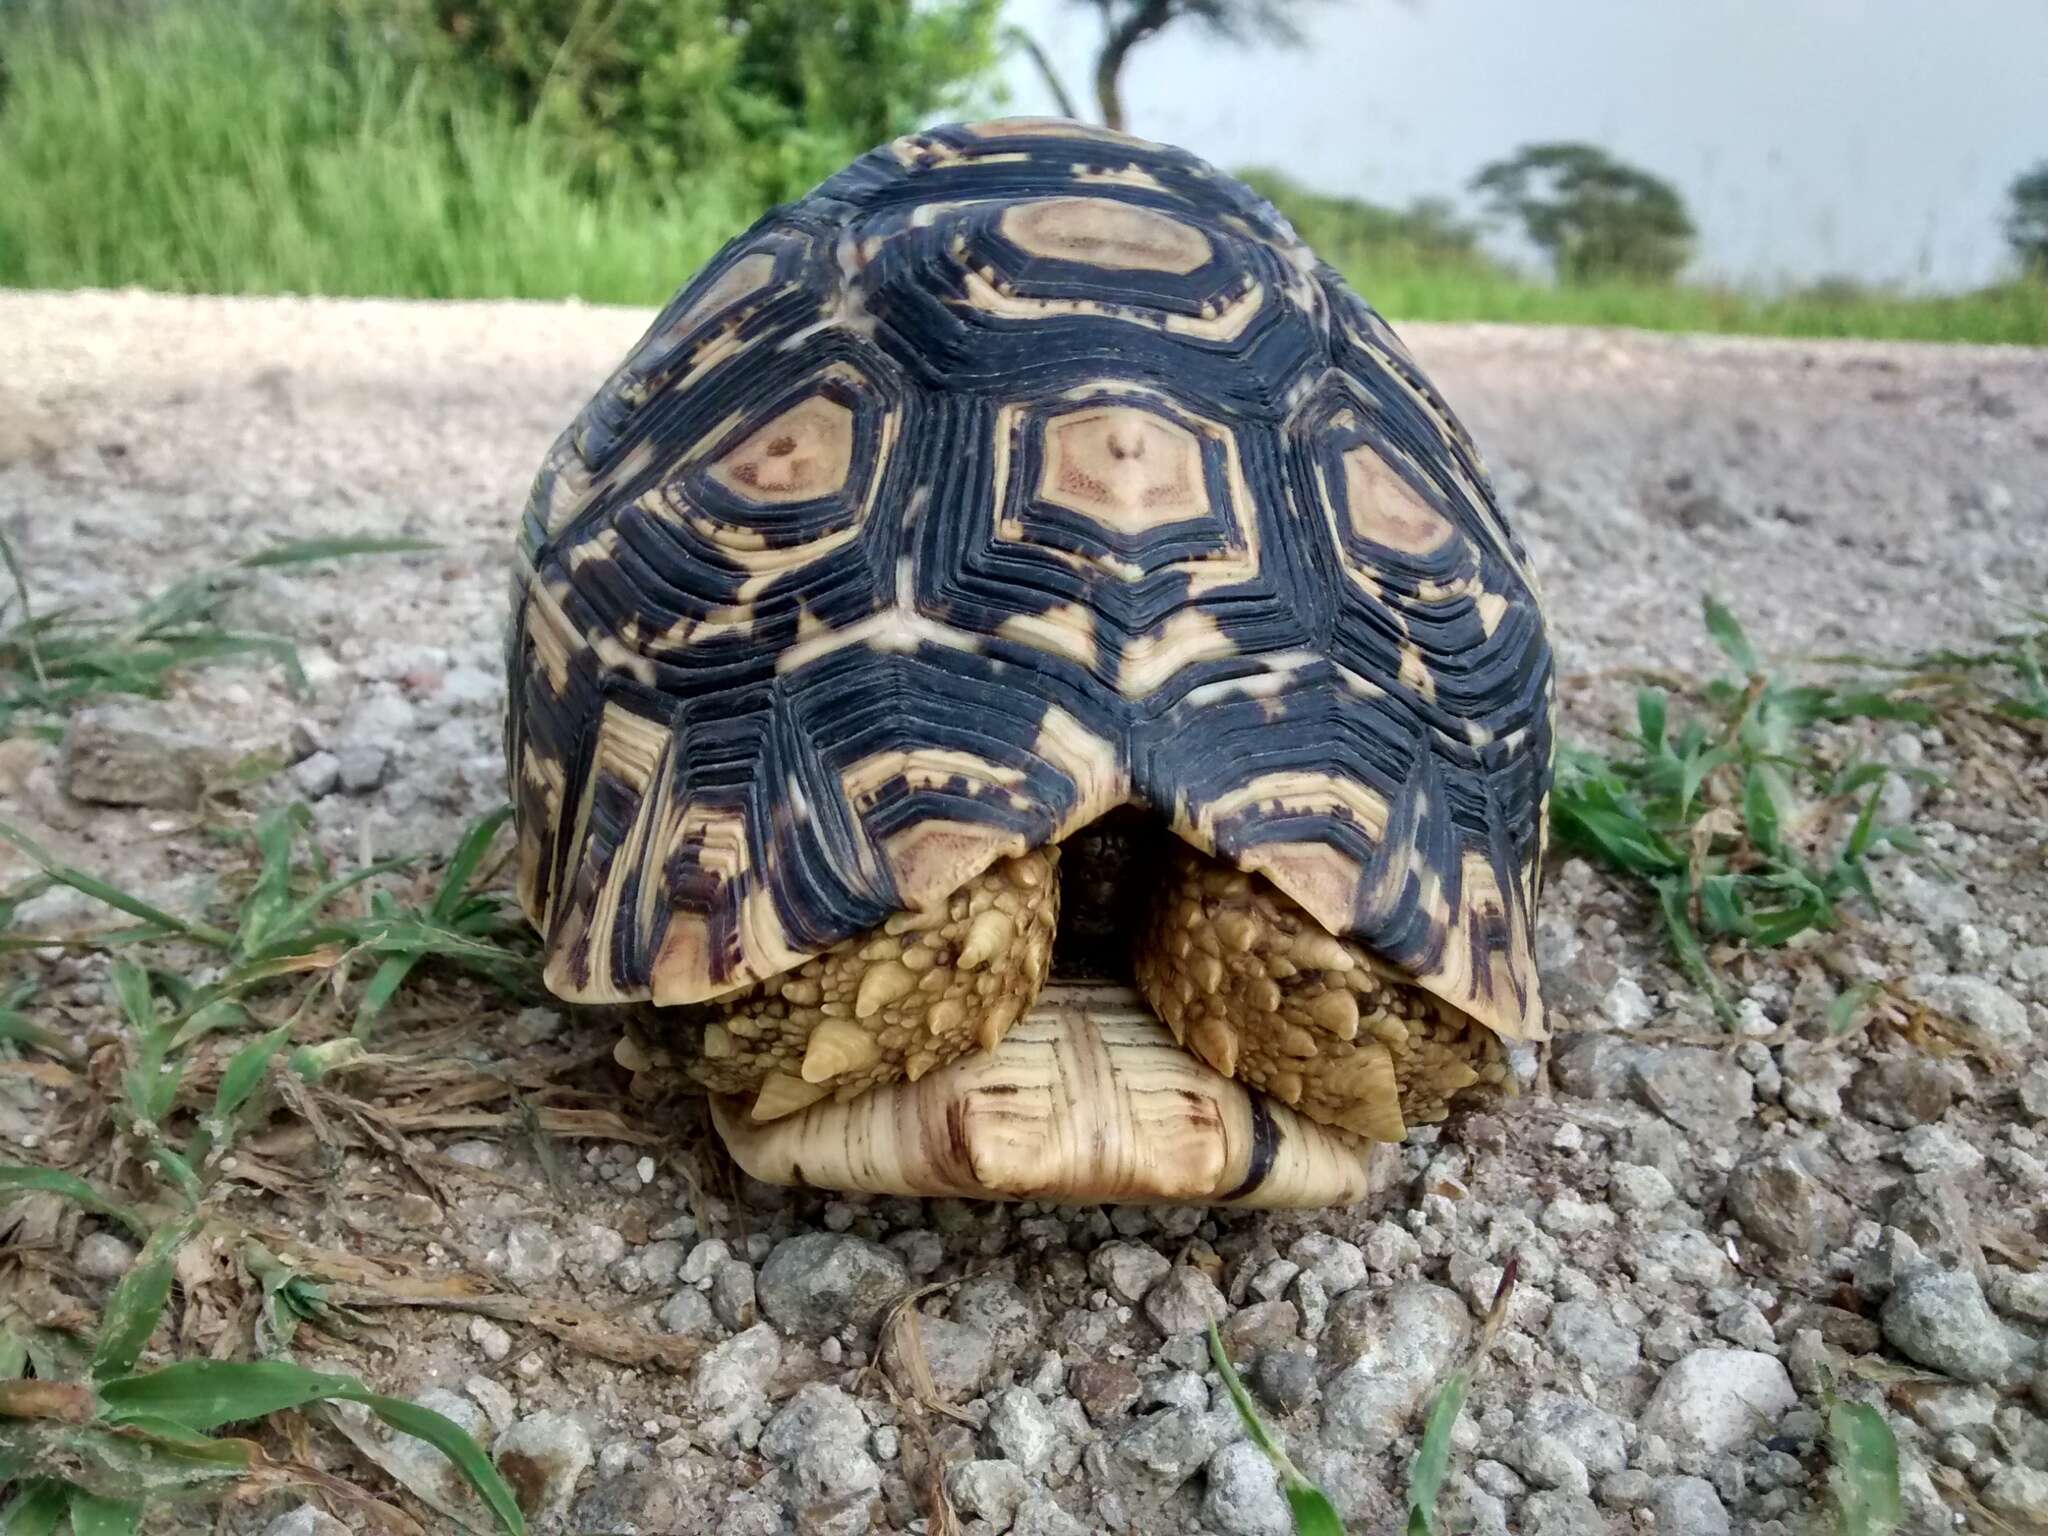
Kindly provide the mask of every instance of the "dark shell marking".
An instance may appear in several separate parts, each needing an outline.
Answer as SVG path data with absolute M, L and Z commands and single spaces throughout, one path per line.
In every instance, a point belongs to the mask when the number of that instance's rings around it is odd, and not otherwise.
M 1188 842 L 1263 874 L 1334 932 L 1359 939 L 1504 1035 L 1540 1034 L 1531 934 L 1552 749 L 1553 670 L 1531 573 L 1467 435 L 1386 325 L 1250 190 L 1179 150 L 1041 121 L 943 128 L 878 149 L 731 243 L 669 306 L 546 458 L 525 511 L 515 583 L 508 752 L 518 814 L 521 900 L 549 943 L 549 985 L 569 999 L 692 1002 L 743 986 L 946 893 L 996 858 L 1057 840 L 1126 801 L 1154 807 Z

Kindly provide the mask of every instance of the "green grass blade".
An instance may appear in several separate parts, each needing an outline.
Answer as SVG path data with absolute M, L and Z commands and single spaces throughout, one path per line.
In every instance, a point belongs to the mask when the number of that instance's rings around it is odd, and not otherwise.
M 1710 635 L 1746 678 L 1758 675 L 1761 671 L 1755 652 L 1742 627 L 1731 611 L 1709 593 L 1702 600 L 1705 623 Z
M 471 880 L 499 831 L 512 815 L 512 808 L 507 804 L 480 818 L 467 829 L 446 869 L 430 914 L 435 921 L 444 924 L 453 921 Z
M 0 822 L 0 837 L 28 856 L 49 878 L 157 927 L 216 948 L 232 948 L 233 936 L 209 925 L 189 921 L 125 892 L 89 872 L 61 863 L 9 823 Z
M 19 1165 L 0 1165 L 0 1192 L 12 1190 L 32 1190 L 56 1194 L 98 1214 L 119 1222 L 140 1239 L 148 1239 L 148 1229 L 134 1210 L 101 1194 L 84 1180 L 59 1170 Z
M 1215 1324 L 1211 1322 L 1208 1332 L 1211 1358 L 1250 1440 L 1269 1458 L 1279 1476 L 1285 1497 L 1293 1514 L 1298 1536 L 1343 1536 L 1343 1527 L 1328 1497 L 1298 1470 L 1258 1413 L 1228 1357 Z
M 1768 855 L 1777 855 L 1781 850 L 1779 834 L 1780 822 L 1779 800 L 1772 777 L 1772 771 L 1767 765 L 1752 763 L 1744 777 L 1743 814 L 1745 828 L 1751 841 L 1758 850 Z
M 333 559 L 375 554 L 431 552 L 441 547 L 435 541 L 416 538 L 328 537 L 281 543 L 234 562 L 238 569 L 258 569 L 303 564 Z
M 299 826 L 292 807 L 267 810 L 258 820 L 253 836 L 261 855 L 258 877 L 237 914 L 237 950 L 245 959 L 263 949 L 276 937 L 283 937 L 278 924 L 289 907 L 293 857 Z
M 1410 1474 L 1407 1536 L 1440 1536 L 1441 1528 L 1437 1519 L 1437 1504 L 1448 1469 L 1453 1433 L 1472 1385 L 1504 1320 L 1517 1282 L 1519 1268 L 1518 1257 L 1510 1255 L 1476 1345 L 1467 1360 L 1447 1378 L 1432 1405 Z
M 500 1529 L 509 1536 L 523 1536 L 527 1525 L 509 1487 L 475 1441 L 453 1421 L 411 1402 L 372 1394 L 358 1386 L 354 1391 L 336 1394 L 364 1404 L 394 1429 L 424 1441 L 446 1455 L 498 1519 Z
M 282 1360 L 249 1362 L 194 1360 L 175 1363 L 151 1372 L 104 1381 L 99 1390 L 108 1423 L 160 1419 L 189 1432 L 203 1432 L 225 1425 L 263 1418 L 273 1412 L 361 1392 L 361 1385 L 353 1377 L 315 1372 Z
M 158 1323 L 171 1293 L 174 1259 L 179 1248 L 198 1230 L 202 1219 L 195 1214 L 159 1227 L 150 1237 L 137 1260 L 117 1286 L 102 1316 L 90 1369 L 95 1382 L 129 1375 Z
M 1839 1536 L 1886 1536 L 1897 1528 L 1902 1516 L 1897 1443 L 1883 1412 L 1869 1405 L 1830 1397 L 1827 1426 L 1832 1463 L 1830 1479 L 1840 1515 Z
M 69 1505 L 70 1490 L 62 1484 L 47 1480 L 39 1480 L 25 1486 L 0 1512 L 0 1531 L 7 1536 L 53 1536 Z
M 107 1498 L 73 1489 L 69 1509 L 73 1536 L 135 1536 L 143 1511 L 141 1500 Z

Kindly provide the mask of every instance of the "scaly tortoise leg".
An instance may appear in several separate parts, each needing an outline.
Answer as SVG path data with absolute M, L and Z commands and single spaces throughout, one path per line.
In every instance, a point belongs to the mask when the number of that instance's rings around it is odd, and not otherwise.
M 1454 1093 L 1475 1083 L 1504 1081 L 1506 1067 L 1494 1033 L 1400 976 L 1356 942 L 1337 939 L 1268 883 L 1187 848 L 1176 849 L 1133 958 L 1138 989 L 1180 1040 L 1217 1071 L 1247 1081 L 1314 1119 L 1375 1140 L 1400 1141 L 1409 1124 L 1441 1120 Z
M 722 1018 L 705 1026 L 699 1056 L 689 1065 L 690 1076 L 716 1094 L 753 1096 L 752 1119 L 776 1120 L 834 1094 L 841 1102 L 873 1087 L 921 1076 L 975 1048 L 991 1051 L 1035 1000 L 1048 975 L 1058 908 L 1057 848 L 1048 848 L 999 862 L 928 911 L 896 913 L 878 929 L 843 943 L 727 1002 Z

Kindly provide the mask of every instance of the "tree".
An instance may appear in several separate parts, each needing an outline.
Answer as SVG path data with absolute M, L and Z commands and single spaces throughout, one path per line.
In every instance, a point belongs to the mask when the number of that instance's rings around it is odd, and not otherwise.
M 2043 160 L 2015 179 L 2009 190 L 2010 207 L 2005 223 L 2005 237 L 2028 274 L 2048 278 L 2048 160 Z
M 360 7 L 426 26 L 437 48 L 502 93 L 522 119 L 536 122 L 567 149 L 577 168 L 601 178 L 630 174 L 665 184 L 707 168 L 740 171 L 765 199 L 793 197 L 848 158 L 963 102 L 994 63 L 997 0 L 350 0 Z
M 1257 38 L 1288 45 L 1300 45 L 1303 36 L 1289 14 L 1306 0 L 1071 0 L 1074 4 L 1090 5 L 1102 15 L 1105 35 L 1096 59 L 1094 75 L 1096 95 L 1103 125 L 1121 131 L 1126 126 L 1120 87 L 1122 71 L 1132 50 L 1183 18 L 1193 20 L 1209 32 L 1227 41 L 1244 42 Z M 1047 72 L 1040 56 L 1040 71 Z
M 1525 146 L 1512 157 L 1485 166 L 1471 183 L 1496 217 L 1518 221 L 1532 243 L 1547 253 L 1560 280 L 1580 283 L 1609 277 L 1668 283 L 1688 260 L 1696 230 L 1678 191 L 1654 174 L 1619 161 L 1596 146 L 1580 143 L 1547 143 Z

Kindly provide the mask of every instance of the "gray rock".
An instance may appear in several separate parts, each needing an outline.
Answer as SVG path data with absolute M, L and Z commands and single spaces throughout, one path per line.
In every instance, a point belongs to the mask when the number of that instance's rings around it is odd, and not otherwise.
M 1019 1508 L 1011 1530 L 1012 1536 L 1090 1536 L 1087 1527 L 1070 1515 L 1049 1495 L 1038 1495 L 1027 1498 Z
M 1627 1213 L 1656 1211 L 1669 1204 L 1675 1197 L 1675 1189 L 1670 1179 L 1656 1167 L 1639 1164 L 1619 1164 L 1610 1172 L 1609 1203 L 1617 1210 Z
M 512 1340 L 508 1331 L 489 1319 L 480 1316 L 472 1318 L 467 1334 L 489 1361 L 498 1362 L 508 1358 L 511 1350 Z
M 1461 1353 L 1471 1332 L 1470 1314 L 1455 1293 L 1436 1286 L 1410 1282 L 1383 1293 L 1356 1293 L 1371 1297 L 1370 1315 L 1351 1315 L 1346 1341 L 1352 1361 L 1325 1389 L 1322 1417 L 1325 1438 L 1336 1448 L 1364 1452 L 1384 1450 L 1400 1432 L 1438 1378 Z
M 1119 1241 L 1101 1245 L 1090 1257 L 1088 1267 L 1091 1279 L 1123 1301 L 1133 1303 L 1141 1302 L 1150 1290 L 1167 1276 L 1172 1267 L 1170 1261 L 1151 1247 L 1137 1242 Z
M 856 1401 L 837 1387 L 815 1382 L 806 1384 L 769 1422 L 760 1438 L 760 1452 L 790 1469 L 800 1499 L 809 1504 L 880 1488 L 882 1471 L 867 1450 L 868 1427 Z
M 1136 1422 L 1117 1439 L 1114 1450 L 1119 1459 L 1171 1488 L 1187 1480 L 1203 1464 L 1214 1448 L 1214 1437 L 1208 1416 L 1187 1407 L 1163 1409 Z
M 755 1279 L 752 1269 L 744 1262 L 729 1259 L 719 1263 L 711 1274 L 709 1297 L 713 1313 L 726 1328 L 738 1332 L 752 1327 L 758 1319 Z
M 528 1517 L 558 1514 L 566 1509 L 577 1483 L 592 1460 L 592 1446 L 588 1430 L 566 1414 L 541 1412 L 517 1421 L 498 1436 L 492 1448 L 493 1459 Z
M 1906 988 L 1921 1001 L 1979 1028 L 1997 1045 L 2010 1050 L 2023 1048 L 2031 1042 L 2032 1034 L 2025 1005 L 1993 983 L 1979 976 L 1930 974 L 1913 976 Z
M 1023 1387 L 1011 1387 L 998 1394 L 990 1406 L 986 1431 L 990 1441 L 1002 1457 L 1019 1465 L 1028 1475 L 1038 1475 L 1050 1464 L 1059 1438 L 1059 1432 L 1051 1414 L 1033 1392 Z
M 816 1342 L 848 1325 L 871 1334 L 885 1308 L 910 1286 L 908 1272 L 900 1257 L 883 1246 L 846 1233 L 811 1232 L 787 1239 L 774 1247 L 755 1282 L 760 1311 L 783 1332 L 800 1339 Z
M 336 755 L 336 777 L 340 789 L 347 793 L 364 794 L 376 789 L 385 781 L 391 766 L 390 753 L 385 747 L 373 744 L 357 744 L 343 747 Z
M 1207 1483 L 1200 1511 L 1205 1524 L 1226 1536 L 1287 1536 L 1293 1529 L 1293 1520 L 1270 1459 L 1249 1442 L 1241 1441 L 1222 1447 L 1207 1462 Z
M 1628 1459 L 1626 1431 L 1621 1421 L 1585 1399 L 1557 1392 L 1539 1391 L 1531 1395 L 1521 1412 L 1517 1430 L 1502 1449 L 1502 1460 L 1524 1471 L 1542 1441 L 1554 1441 L 1570 1453 L 1595 1478 L 1621 1470 Z
M 688 1402 L 699 1416 L 730 1423 L 765 1404 L 768 1387 L 782 1359 L 781 1341 L 773 1328 L 764 1322 L 714 1346 L 699 1361 L 690 1383 Z
M 1973 1205 L 1953 1178 L 1940 1173 L 1924 1173 L 1899 1182 L 1885 1215 L 1889 1227 L 1910 1238 L 1924 1260 L 1946 1268 L 1965 1268 L 1983 1280 L 1986 1270 L 1984 1257 L 1976 1236 Z M 1905 1268 L 1919 1268 L 1918 1262 L 1908 1262 Z M 1907 1257 L 1901 1247 L 1899 1258 Z
M 1866 1061 L 1853 1080 L 1847 1097 L 1851 1108 L 1864 1118 L 1891 1128 L 1903 1130 L 1940 1120 L 1950 1107 L 1955 1094 L 1955 1079 L 1945 1066 L 1922 1055 L 1894 1055 Z
M 1268 1349 L 1260 1352 L 1254 1359 L 1248 1379 L 1252 1391 L 1269 1407 L 1279 1414 L 1289 1414 L 1305 1406 L 1313 1397 L 1315 1389 L 1315 1361 L 1297 1349 Z
M 900 1390 L 913 1393 L 913 1369 L 907 1357 L 905 1330 L 914 1328 L 933 1390 L 941 1402 L 959 1402 L 979 1395 L 993 1366 L 993 1340 L 979 1328 L 925 1315 L 910 1309 L 883 1342 L 882 1365 Z
M 1296 1240 L 1288 1250 L 1287 1257 L 1315 1276 L 1322 1285 L 1327 1296 L 1333 1299 L 1363 1283 L 1368 1273 L 1367 1257 L 1358 1246 L 1325 1233 L 1312 1232 Z
M 1626 1468 L 1602 1478 L 1597 1495 L 1598 1501 L 1603 1507 L 1623 1511 L 1630 1511 L 1648 1505 L 1652 1489 L 1652 1480 L 1646 1472 L 1631 1468 Z
M 1715 1051 L 1669 1047 L 1644 1049 L 1635 1066 L 1635 1089 L 1639 1100 L 1685 1130 L 1713 1140 L 1725 1140 L 1754 1113 L 1753 1079 L 1739 1065 Z
M 1742 1348 L 1772 1353 L 1776 1351 L 1776 1335 L 1770 1323 L 1756 1306 L 1746 1300 L 1724 1310 L 1715 1318 L 1715 1329 L 1718 1336 Z
M 679 1278 L 686 1284 L 701 1285 L 712 1279 L 718 1267 L 732 1258 L 729 1246 L 720 1238 L 707 1238 L 693 1245 L 684 1257 L 679 1272 Z
M 1591 1481 L 1588 1469 L 1560 1438 L 1552 1436 L 1537 1436 L 1529 1439 L 1519 1453 L 1520 1464 L 1530 1483 L 1542 1488 L 1556 1488 L 1583 1495 L 1591 1492 Z
M 1887 1342 L 1910 1359 L 1962 1381 L 1998 1381 L 2014 1366 L 2013 1341 L 1991 1310 L 1975 1277 L 1967 1271 L 1928 1266 L 1910 1271 L 1901 1278 L 1885 1303 L 1879 1319 Z
M 351 1536 L 348 1526 L 311 1504 L 304 1504 L 277 1517 L 264 1528 L 262 1536 Z
M 1167 1337 L 1204 1330 L 1212 1322 L 1220 1322 L 1230 1314 L 1228 1302 L 1207 1275 L 1191 1266 L 1180 1266 L 1172 1269 L 1146 1293 L 1143 1304 L 1146 1315 L 1160 1332 Z
M 1522 1505 L 1520 1529 L 1524 1536 L 1583 1536 L 1603 1529 L 1604 1523 L 1597 1507 L 1585 1494 L 1563 1490 L 1546 1490 L 1531 1495 Z
M 1918 1125 L 1907 1133 L 1900 1144 L 1898 1155 L 1908 1168 L 1922 1174 L 1967 1174 L 1981 1168 L 1984 1156 L 1955 1132 L 1942 1125 Z
M 75 1252 L 74 1263 L 79 1273 L 86 1278 L 104 1281 L 119 1280 L 135 1262 L 136 1248 L 111 1232 L 97 1232 L 80 1239 Z
M 1567 1301 L 1552 1309 L 1548 1332 L 1549 1342 L 1559 1355 L 1572 1364 L 1600 1376 L 1610 1377 L 1631 1371 L 1641 1363 L 1641 1343 L 1636 1334 L 1618 1323 L 1605 1303 L 1596 1300 Z
M 1996 1514 L 2027 1522 L 2030 1529 L 2041 1529 L 2048 1521 L 2048 1471 L 2031 1468 L 2005 1468 L 1993 1474 L 1984 1487 L 1982 1497 L 1984 1504 Z
M 657 1320 L 664 1331 L 680 1336 L 705 1339 L 718 1337 L 721 1330 L 711 1305 L 704 1295 L 695 1289 L 685 1288 L 674 1293 L 660 1309 Z
M 1328 1293 L 1318 1278 L 1312 1273 L 1302 1272 L 1297 1275 L 1289 1288 L 1289 1297 L 1295 1305 L 1300 1319 L 1302 1337 L 1309 1340 L 1319 1339 L 1325 1327 L 1329 1309 Z
M 1294 1304 L 1283 1300 L 1254 1303 L 1232 1314 L 1219 1330 L 1226 1352 L 1235 1363 L 1261 1349 L 1282 1346 L 1295 1340 L 1299 1333 L 1299 1314 Z
M 340 761 L 333 753 L 323 750 L 314 752 L 293 765 L 290 774 L 294 787 L 303 798 L 309 801 L 321 799 L 334 792 L 340 781 Z
M 1198 1412 L 1206 1411 L 1210 1402 L 1209 1388 L 1201 1375 L 1191 1369 L 1167 1373 L 1147 1379 L 1141 1389 L 1138 1405 L 1141 1411 L 1163 1407 L 1186 1407 Z
M 943 1240 L 937 1233 L 921 1228 L 895 1233 L 885 1244 L 900 1255 L 912 1277 L 922 1279 L 934 1273 L 945 1263 L 945 1249 Z
M 1854 1217 L 1846 1201 L 1822 1184 L 1805 1157 L 1794 1151 L 1783 1150 L 1744 1161 L 1730 1175 L 1727 1188 L 1727 1203 L 1748 1234 L 1777 1253 L 1795 1257 L 1818 1257 L 1845 1241 Z
M 2028 1117 L 2037 1122 L 2048 1121 L 2048 1062 L 2038 1062 L 2029 1068 L 2020 1083 L 2018 1093 L 2022 1108 Z
M 1011 1530 L 1027 1491 L 1027 1483 L 1023 1471 L 1012 1462 L 1000 1460 L 970 1460 L 954 1468 L 947 1476 L 947 1490 L 961 1512 L 987 1521 L 996 1533 Z
M 998 1274 L 985 1274 L 966 1279 L 952 1289 L 951 1320 L 980 1329 L 994 1340 L 997 1364 L 1016 1367 L 1044 1344 L 1043 1330 L 1028 1299 L 1015 1283 Z
M 551 1227 L 539 1222 L 520 1222 L 511 1227 L 506 1234 L 504 1269 L 508 1279 L 520 1286 L 540 1285 L 554 1278 L 562 1266 L 563 1248 Z
M 1752 1350 L 1699 1350 L 1682 1358 L 1668 1370 L 1651 1397 L 1641 1420 L 1643 1432 L 1658 1434 L 1674 1444 L 1711 1453 L 1727 1453 L 1767 1432 L 1767 1427 L 1798 1400 L 1784 1366 L 1773 1357 Z
M 1374 1272 L 1391 1275 L 1398 1274 L 1419 1263 L 1423 1256 L 1420 1244 L 1402 1227 L 1391 1221 L 1380 1221 L 1369 1234 L 1362 1248 L 1367 1264 Z
M 59 771 L 63 791 L 73 799 L 92 804 L 187 809 L 197 803 L 206 781 L 230 767 L 234 754 L 177 726 L 163 705 L 109 701 L 73 712 L 67 725 Z
M 1828 1124 L 1839 1118 L 1843 1111 L 1842 1094 L 1853 1078 L 1855 1063 L 1839 1050 L 1832 1050 L 1820 1042 L 1796 1039 L 1779 1048 L 1777 1055 L 1781 1076 L 1780 1101 L 1789 1113 L 1814 1124 Z
M 1655 1517 L 1655 1528 L 1659 1536 L 1730 1536 L 1732 1529 L 1730 1518 L 1713 1484 L 1699 1477 L 1678 1476 L 1664 1479 L 1658 1484 L 1650 1507 Z
M 1991 1270 L 1988 1292 L 1991 1302 L 1999 1311 L 2036 1322 L 2048 1322 L 2048 1270 L 2021 1272 L 1997 1265 Z
M 1706 1234 L 1693 1228 L 1648 1233 L 1633 1247 L 1622 1252 L 1621 1260 L 1642 1283 L 1653 1284 L 1663 1276 L 1711 1288 L 1728 1285 L 1736 1278 L 1734 1267 L 1720 1247 Z

